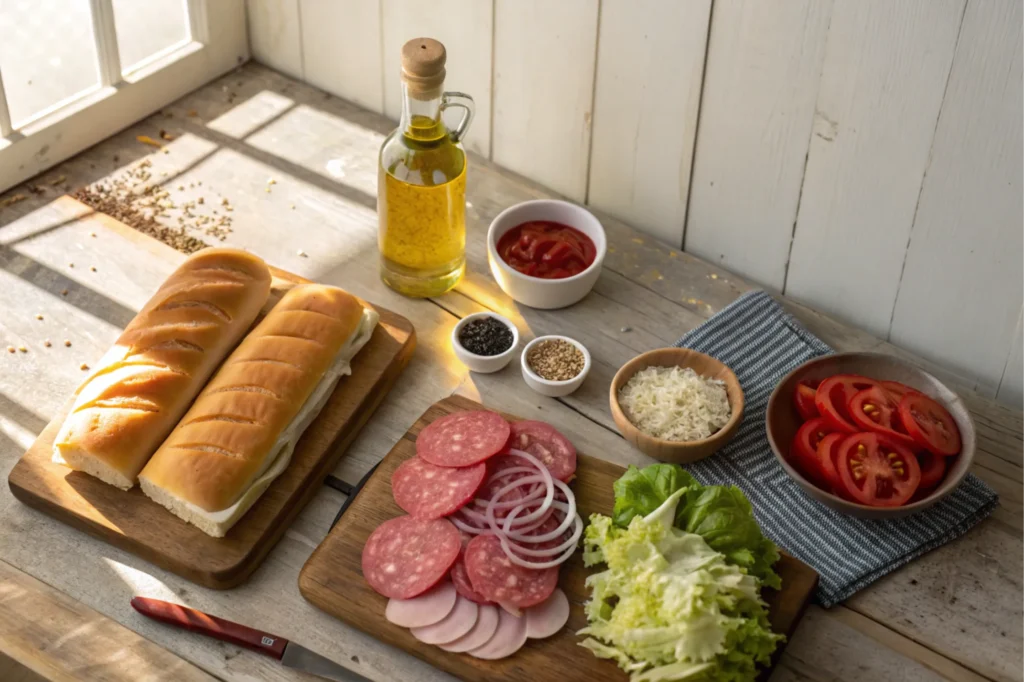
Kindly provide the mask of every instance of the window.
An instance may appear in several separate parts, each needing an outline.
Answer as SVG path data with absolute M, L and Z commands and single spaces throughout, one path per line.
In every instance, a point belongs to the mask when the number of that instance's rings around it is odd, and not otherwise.
M 244 0 L 3 0 L 0 4 L 0 192 L 73 155 L 235 67 L 248 57 Z

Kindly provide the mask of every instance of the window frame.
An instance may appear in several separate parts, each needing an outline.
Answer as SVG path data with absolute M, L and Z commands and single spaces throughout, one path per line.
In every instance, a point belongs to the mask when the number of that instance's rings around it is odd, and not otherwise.
M 0 78 L 0 193 L 7 190 L 110 136 L 245 62 L 249 57 L 244 0 L 186 0 L 191 38 L 189 42 L 159 52 L 123 73 L 119 58 L 111 0 L 90 0 L 100 73 L 100 86 L 42 111 L 15 130 L 12 126 Z

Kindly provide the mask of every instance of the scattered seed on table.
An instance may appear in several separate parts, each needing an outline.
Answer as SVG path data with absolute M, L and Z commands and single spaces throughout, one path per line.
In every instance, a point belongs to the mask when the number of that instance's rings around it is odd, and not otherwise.
M 552 381 L 567 381 L 577 376 L 584 368 L 584 357 L 582 352 L 573 344 L 561 339 L 547 339 L 531 349 L 527 357 L 527 361 L 531 369 L 542 378 Z
M 84 371 L 89 369 L 89 365 L 88 364 L 83 362 L 83 363 L 80 364 L 80 370 L 82 370 Z
M 620 329 L 620 332 L 625 333 L 631 332 L 632 328 L 628 326 L 625 326 Z
M 302 250 L 300 248 L 297 252 L 297 255 L 301 257 L 308 257 L 306 253 Z
M 46 347 L 48 348 L 52 346 L 51 342 L 49 340 L 45 340 L 43 343 L 44 347 Z
M 93 272 L 96 272 L 97 270 L 98 269 L 94 266 L 90 266 L 90 270 Z
M 90 231 L 89 236 L 93 238 L 97 237 L 97 235 L 95 232 L 91 232 Z
M 61 291 L 61 295 L 63 296 L 67 296 L 69 292 L 68 289 L 64 289 Z
M 17 349 L 13 346 L 8 346 L 6 350 L 10 353 L 15 353 Z
M 65 347 L 70 347 L 72 344 L 70 340 L 65 340 L 64 343 Z
M 28 348 L 26 346 L 22 345 L 18 347 L 18 350 L 23 353 L 27 353 L 28 352 Z
M 74 263 L 72 262 L 70 263 L 69 264 L 69 268 L 74 268 Z
M 35 318 L 38 320 L 43 320 L 44 318 L 45 317 L 41 314 L 36 314 Z

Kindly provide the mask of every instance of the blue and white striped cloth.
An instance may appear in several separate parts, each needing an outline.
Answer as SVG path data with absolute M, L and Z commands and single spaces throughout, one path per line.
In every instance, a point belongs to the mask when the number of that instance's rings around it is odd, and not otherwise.
M 966 532 L 994 510 L 999 500 L 995 492 L 972 474 L 947 499 L 912 517 L 887 521 L 862 520 L 838 513 L 808 497 L 786 474 L 772 454 L 765 432 L 765 412 L 772 390 L 791 369 L 808 360 L 834 351 L 808 331 L 764 291 L 748 292 L 700 326 L 683 336 L 675 345 L 694 349 L 717 358 L 734 370 L 744 390 L 746 402 L 744 419 L 733 441 L 720 452 L 687 468 L 703 484 L 730 484 L 738 486 L 748 496 L 764 533 L 788 552 L 816 569 L 821 577 L 815 599 L 826 608 L 845 599 L 891 571 Z

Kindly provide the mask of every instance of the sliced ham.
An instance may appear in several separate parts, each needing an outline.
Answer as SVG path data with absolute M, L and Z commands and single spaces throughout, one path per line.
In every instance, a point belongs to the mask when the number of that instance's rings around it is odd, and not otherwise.
M 444 619 L 452 610 L 456 604 L 457 591 L 452 583 L 446 581 L 431 589 L 420 596 L 408 599 L 390 599 L 386 608 L 385 615 L 388 621 L 399 626 L 413 628 L 432 625 Z
M 493 660 L 504 658 L 517 652 L 525 643 L 527 639 L 525 618 L 518 618 L 500 609 L 498 615 L 499 620 L 497 628 L 491 638 L 483 645 L 467 652 L 470 655 L 480 659 Z
M 433 624 L 422 627 L 415 627 L 410 630 L 413 636 L 420 641 L 429 644 L 445 644 L 455 641 L 469 632 L 475 626 L 478 616 L 478 607 L 476 603 L 462 597 L 458 596 L 451 612 L 441 620 Z
M 477 622 L 469 632 L 453 642 L 439 645 L 440 648 L 446 651 L 455 653 L 464 652 L 480 647 L 489 641 L 497 629 L 499 621 L 499 616 L 497 607 L 489 605 L 480 605 L 478 609 Z
M 570 611 L 568 599 L 562 590 L 556 588 L 550 597 L 543 602 L 526 610 L 525 615 L 527 626 L 527 637 L 533 639 L 541 639 L 549 637 L 560 631 L 567 623 Z

